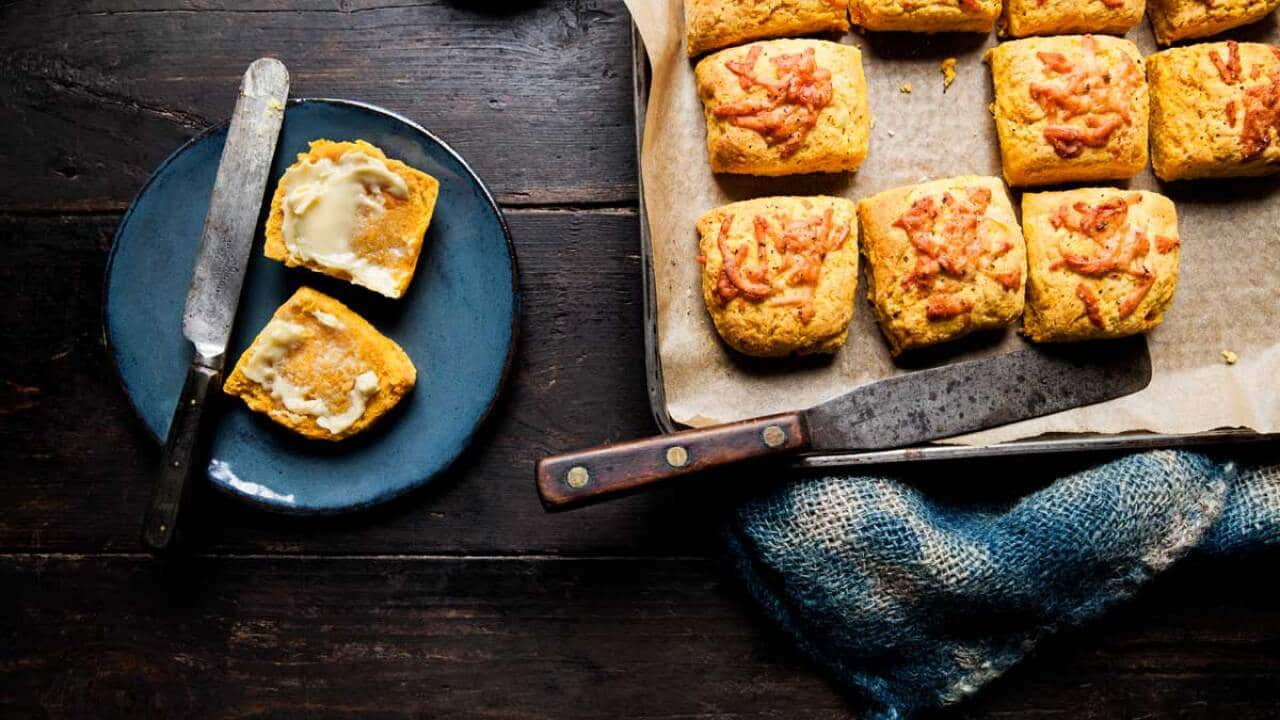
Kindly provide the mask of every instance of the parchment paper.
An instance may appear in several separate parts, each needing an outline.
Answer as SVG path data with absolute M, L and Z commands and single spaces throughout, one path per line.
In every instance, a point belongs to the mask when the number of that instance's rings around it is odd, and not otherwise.
M 857 199 L 900 185 L 964 174 L 1001 175 L 994 123 L 987 107 L 994 97 L 983 52 L 995 43 L 994 35 L 850 34 L 838 40 L 861 48 L 874 120 L 869 158 L 857 174 L 763 178 L 712 175 L 707 161 L 704 124 L 691 63 L 684 48 L 682 0 L 627 0 L 646 44 L 653 70 L 641 161 L 656 280 L 658 339 L 669 415 L 680 424 L 702 426 L 808 407 L 866 383 L 912 369 L 1021 347 L 1026 342 L 1013 332 L 959 341 L 892 361 L 865 298 L 865 275 L 860 281 L 849 341 L 833 358 L 762 360 L 737 355 L 719 340 L 701 299 L 695 221 L 703 211 L 728 202 L 766 195 L 830 194 Z M 1280 178 L 1162 184 L 1148 171 L 1127 186 L 1160 191 L 1177 204 L 1182 242 L 1180 279 L 1175 301 L 1162 326 L 1148 336 L 1155 374 L 1148 389 L 1122 399 L 952 439 L 948 442 L 983 445 L 1057 432 L 1115 433 L 1140 430 L 1167 433 L 1188 433 L 1242 426 L 1262 432 L 1280 432 L 1280 396 L 1275 391 L 1280 362 Z M 1274 18 L 1235 33 L 1236 40 L 1280 42 Z M 1146 55 L 1156 50 L 1149 28 L 1145 24 L 1128 34 Z M 940 62 L 949 56 L 958 58 L 957 79 L 944 93 Z M 1225 364 L 1222 350 L 1238 353 L 1238 365 Z

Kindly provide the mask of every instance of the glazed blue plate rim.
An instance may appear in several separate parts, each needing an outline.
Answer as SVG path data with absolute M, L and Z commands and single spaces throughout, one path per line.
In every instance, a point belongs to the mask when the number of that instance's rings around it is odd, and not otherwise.
M 387 490 L 364 500 L 343 505 L 314 506 L 278 503 L 207 478 L 207 484 L 221 494 L 257 509 L 285 516 L 326 517 L 360 512 L 384 504 L 424 487 L 437 477 L 448 473 L 473 446 L 476 438 L 488 423 L 509 381 L 518 342 L 523 305 L 517 252 L 504 214 L 488 187 L 464 158 L 446 142 L 418 123 L 401 114 L 371 103 L 340 98 L 318 97 L 298 97 L 287 100 L 289 106 L 316 103 L 350 107 L 381 115 L 399 122 L 436 145 L 455 160 L 475 184 L 502 231 L 510 265 L 512 302 L 509 339 L 499 378 L 488 402 L 455 454 L 437 470 L 414 481 Z M 226 130 L 230 122 L 226 120 L 202 130 L 170 153 L 150 174 L 131 200 L 116 228 L 104 269 L 100 320 L 102 337 L 116 379 L 137 422 L 158 446 L 164 442 L 152 429 L 136 402 L 119 364 L 119 357 L 109 331 L 110 282 L 121 237 L 141 199 L 168 166 L 194 146 L 212 135 Z

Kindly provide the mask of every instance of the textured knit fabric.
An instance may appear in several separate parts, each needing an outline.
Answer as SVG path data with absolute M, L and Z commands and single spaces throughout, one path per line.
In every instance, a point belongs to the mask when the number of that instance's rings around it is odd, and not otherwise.
M 1032 492 L 976 501 L 947 484 L 1001 484 L 1001 477 L 926 477 L 935 471 L 921 464 L 902 476 L 833 476 L 805 479 L 768 488 L 737 507 L 726 534 L 731 556 L 755 599 L 800 647 L 842 684 L 866 700 L 876 720 L 906 718 L 921 710 L 957 702 L 1002 673 L 1054 630 L 1082 623 L 1128 597 L 1151 578 L 1193 551 L 1223 553 L 1280 543 L 1280 466 L 1224 462 L 1191 452 L 1153 451 L 1075 470 Z M 1052 463 L 1017 467 L 1026 476 Z

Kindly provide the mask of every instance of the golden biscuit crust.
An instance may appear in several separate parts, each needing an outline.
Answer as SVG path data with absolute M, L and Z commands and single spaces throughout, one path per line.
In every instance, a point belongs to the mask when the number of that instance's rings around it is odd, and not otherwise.
M 944 32 L 990 32 L 1001 12 L 1002 0 L 851 0 L 850 8 L 854 24 L 873 31 Z
M 836 352 L 847 338 L 857 280 L 858 264 L 856 207 L 852 201 L 834 197 L 816 196 L 812 197 L 768 197 L 734 203 L 707 212 L 698 220 L 703 297 L 717 331 L 730 346 L 745 354 L 764 357 Z
M 866 85 L 858 48 L 819 40 L 772 40 L 724 50 L 704 58 L 696 66 L 697 87 L 704 106 L 710 164 L 714 172 L 773 176 L 803 173 L 854 171 L 867 156 L 870 133 L 870 117 Z
M 1133 43 L 1116 37 L 1083 35 L 1016 40 L 999 45 L 988 54 L 995 87 L 995 117 L 1005 178 L 1011 186 L 1021 186 L 1135 177 L 1144 169 L 1148 156 L 1148 92 L 1140 53 Z
M 1227 42 L 1195 45 L 1167 50 L 1149 56 L 1146 63 L 1151 92 L 1151 149 L 1153 169 L 1163 181 L 1194 178 L 1260 176 L 1280 172 L 1280 48 L 1262 44 Z
M 1167 197 L 1151 192 L 1101 188 L 1088 188 L 1069 191 L 1025 194 L 1022 203 L 1024 232 L 1028 250 L 1029 275 L 1027 304 L 1022 333 L 1035 342 L 1058 342 L 1118 337 L 1145 332 L 1159 325 L 1172 302 L 1177 283 L 1180 245 L 1174 204 Z
M 412 281 L 439 191 L 439 182 L 434 177 L 396 160 L 388 159 L 382 150 L 362 140 L 340 142 L 321 139 L 310 142 L 308 153 L 298 153 L 295 166 L 305 160 L 329 159 L 336 162 L 349 152 L 361 153 L 385 162 L 388 168 L 406 182 L 409 198 L 402 200 L 388 194 L 383 196 L 384 213 L 375 223 L 371 223 L 353 242 L 352 250 L 356 255 L 391 271 L 396 283 L 386 294 L 395 298 L 401 297 Z M 290 267 L 303 267 L 350 282 L 352 278 L 348 272 L 297 257 L 287 247 L 284 237 L 284 203 L 286 192 L 285 183 L 279 182 L 273 195 L 270 212 L 266 225 L 264 253 L 267 258 L 283 262 Z
M 805 35 L 827 32 L 847 32 L 849 27 L 847 0 L 685 0 L 686 39 L 689 57 L 711 51 L 756 40 Z
M 335 441 L 360 433 L 390 411 L 414 386 L 417 372 L 404 350 L 339 301 L 303 286 L 274 313 L 271 321 L 239 359 L 223 386 L 224 393 L 241 398 L 251 410 L 264 414 L 278 424 L 308 438 Z M 364 410 L 345 427 L 331 423 L 327 428 L 322 421 L 351 411 L 359 378 L 366 373 L 376 374 L 376 390 L 360 398 Z M 260 351 L 278 354 L 269 367 L 253 363 Z M 269 336 L 272 329 L 287 329 L 287 342 L 280 344 L 280 336 Z M 325 412 L 301 406 L 320 402 Z M 249 376 L 268 373 L 267 383 Z M 295 402 L 295 409 L 286 408 L 286 396 Z
M 1280 0 L 1149 0 L 1148 13 L 1157 42 L 1163 46 L 1182 40 L 1205 37 L 1260 20 L 1280 6 Z
M 1016 37 L 1086 33 L 1124 34 L 1142 20 L 1147 0 L 1006 0 L 1001 21 L 1001 33 Z
M 868 297 L 893 354 L 962 337 L 972 332 L 1007 326 L 1022 315 L 1026 254 L 1022 233 L 1003 185 L 997 177 L 965 176 L 896 188 L 863 200 L 858 205 L 862 252 L 867 260 Z

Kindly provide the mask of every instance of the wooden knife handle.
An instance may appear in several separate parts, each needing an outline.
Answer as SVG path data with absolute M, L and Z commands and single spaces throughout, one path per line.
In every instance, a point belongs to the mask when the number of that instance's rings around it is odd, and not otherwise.
M 162 465 L 156 479 L 143 523 L 142 543 L 152 554 L 166 554 L 175 549 L 178 523 L 183 508 L 187 503 L 193 483 L 193 476 L 203 476 L 206 469 L 199 452 L 203 426 L 207 417 L 207 398 L 210 391 L 218 386 L 220 372 L 194 363 L 189 368 L 162 453 Z
M 537 463 L 536 476 L 539 493 L 547 511 L 559 510 L 602 500 L 615 495 L 634 491 L 662 480 L 740 461 L 782 453 L 799 451 L 809 446 L 808 429 L 799 413 L 787 413 L 732 424 L 685 431 L 652 438 L 604 446 L 544 458 Z

